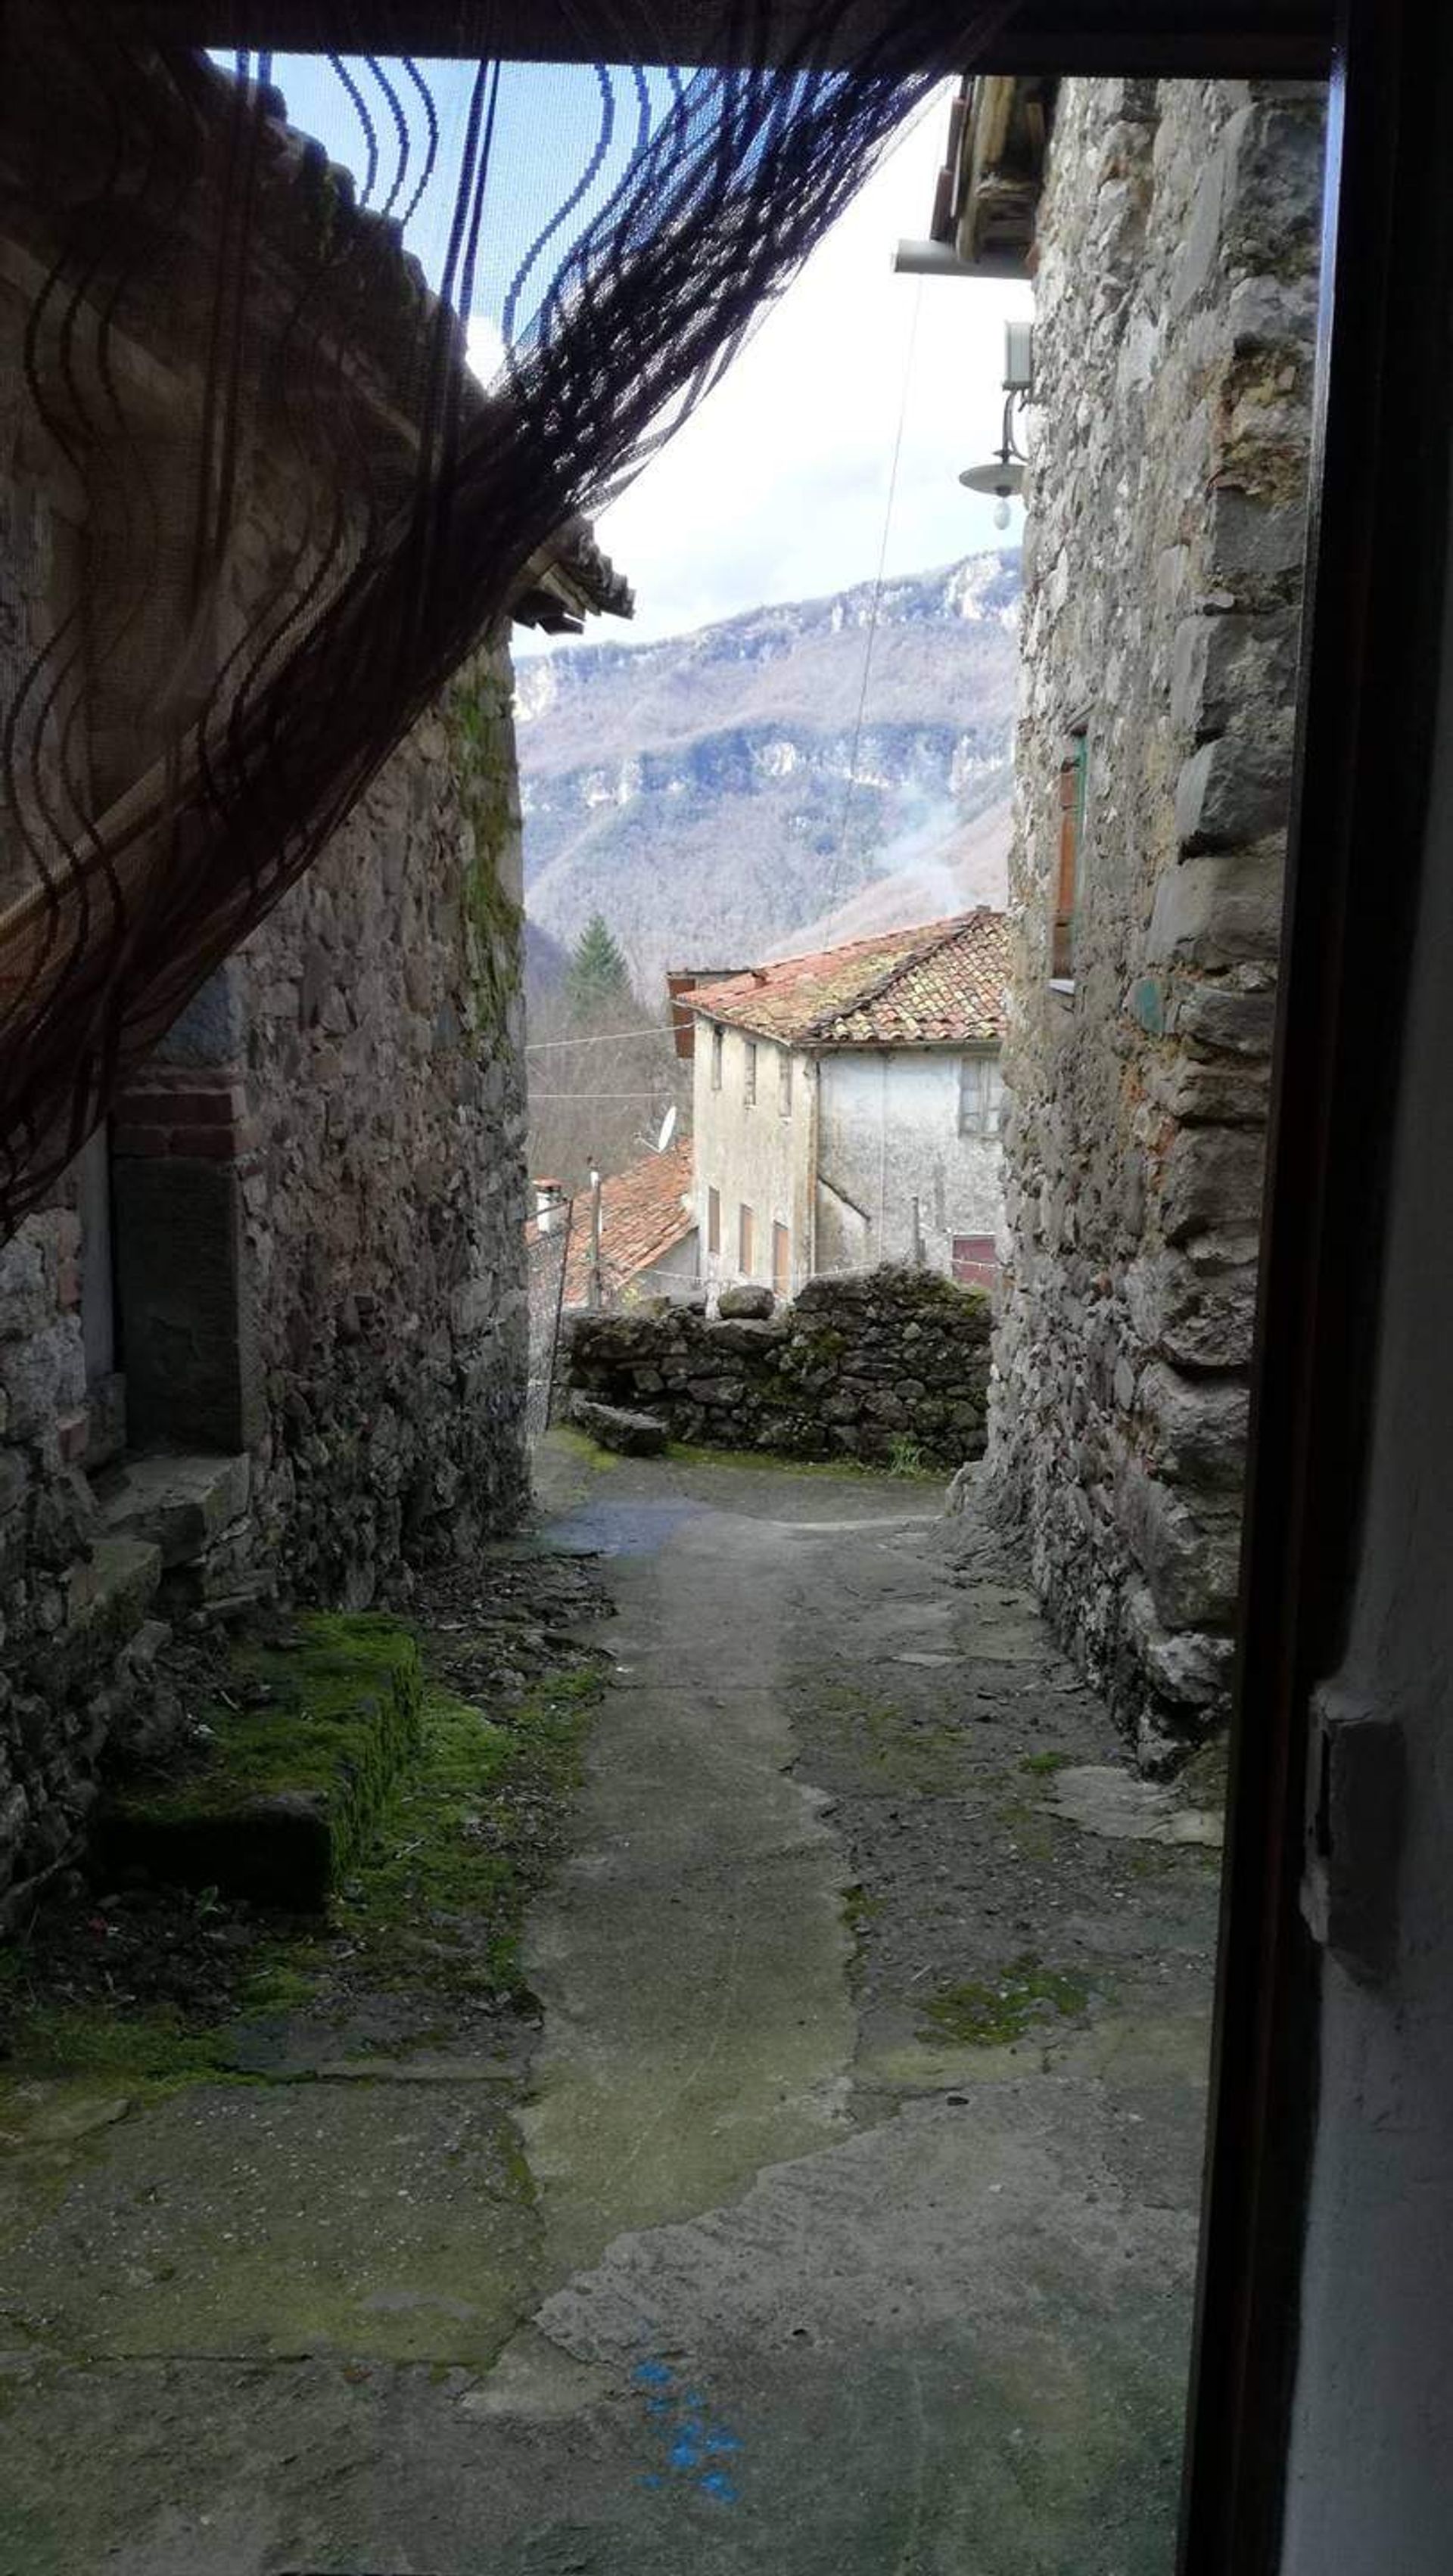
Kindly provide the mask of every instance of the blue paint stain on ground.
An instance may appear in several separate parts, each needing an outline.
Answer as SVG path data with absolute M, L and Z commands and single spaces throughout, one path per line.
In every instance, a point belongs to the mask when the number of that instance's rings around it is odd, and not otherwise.
M 730 2425 L 714 2418 L 705 2393 L 698 2385 L 682 2386 L 668 2364 L 652 2357 L 637 2364 L 633 2377 L 644 2399 L 648 2434 L 665 2443 L 664 2468 L 645 2472 L 638 2483 L 649 2491 L 687 2486 L 716 2504 L 735 2505 L 739 2491 L 722 2463 L 742 2452 L 742 2441 Z

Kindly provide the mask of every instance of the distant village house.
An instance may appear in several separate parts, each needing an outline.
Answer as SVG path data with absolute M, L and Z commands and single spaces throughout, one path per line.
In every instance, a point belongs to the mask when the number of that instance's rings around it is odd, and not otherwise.
M 969 914 L 688 985 L 672 977 L 680 1051 L 693 1060 L 695 1200 L 702 1278 L 708 1284 L 758 1280 L 789 1296 L 811 1276 L 894 1263 L 921 1264 L 975 1285 L 993 1286 L 1003 1245 L 1001 1048 L 1008 947 L 1004 916 L 981 907 Z
M 691 1142 L 686 1138 L 602 1180 L 598 1224 L 593 1226 L 588 1191 L 568 1203 L 557 1181 L 536 1180 L 536 1213 L 525 1230 L 533 1266 L 540 1247 L 566 1234 L 561 1303 L 565 1308 L 616 1308 L 659 1295 L 679 1299 L 694 1294 L 699 1280 Z

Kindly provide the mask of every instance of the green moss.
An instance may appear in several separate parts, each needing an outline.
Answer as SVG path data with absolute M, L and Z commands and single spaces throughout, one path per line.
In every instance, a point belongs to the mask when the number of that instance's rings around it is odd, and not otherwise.
M 970 1750 L 962 1727 L 916 1720 L 892 1701 L 866 1693 L 848 1683 L 809 1681 L 804 1677 L 797 1685 L 796 1696 L 805 1713 L 838 1733 L 853 1756 L 881 1775 L 889 1785 L 902 1786 L 926 1795 L 957 1795 L 963 1791 L 965 1762 Z
M 580 1775 L 581 1749 L 599 1684 L 593 1668 L 557 1672 L 528 1692 L 502 1723 L 437 1685 L 426 1690 L 420 1757 L 391 1802 L 377 1848 L 351 1875 L 336 1908 L 336 1922 L 356 1966 L 378 1985 L 445 1984 L 525 2001 L 518 1945 L 528 1901 L 556 1856 L 560 1818 Z
M 941 1987 L 924 2006 L 919 2038 L 930 2042 L 950 2039 L 973 2046 L 999 2046 L 1018 2039 L 1034 2024 L 1052 2015 L 1073 2019 L 1087 2011 L 1088 1989 L 1056 1970 L 1044 1966 L 1030 1953 L 1012 1961 L 997 1983 L 966 1981 Z
M 244 2081 L 231 2072 L 221 2034 L 189 2021 L 173 2008 L 162 2007 L 123 2018 L 97 2004 L 61 2009 L 38 2009 L 22 2016 L 16 2025 L 9 2071 L 14 2076 L 55 2075 L 112 2079 L 128 2092 L 155 2099 L 198 2082 Z
M 1046 1751 L 1024 1756 L 1018 1766 L 1023 1773 L 1039 1776 L 1050 1776 L 1075 1762 L 1076 1756 L 1068 1751 Z
M 869 1928 L 881 1915 L 884 1909 L 883 1900 L 869 1895 L 860 1884 L 855 1884 L 843 1890 L 840 1902 L 844 1925 L 856 1940 L 862 1940 Z
M 1055 1825 L 1039 1804 L 1011 1797 L 997 1808 L 997 1819 L 1012 1838 L 1020 1856 L 1042 1863 L 1052 1862 L 1055 1854 Z
M 309 1613 L 295 1622 L 295 1642 L 284 1648 L 245 1648 L 236 1655 L 230 1688 L 204 1709 L 210 1740 L 205 1755 L 185 1771 L 161 1781 L 133 1783 L 116 1801 L 112 1843 L 117 1858 L 137 1857 L 162 1876 L 198 1885 L 199 1875 L 237 1886 L 272 1861 L 257 1861 L 255 1801 L 286 1792 L 311 1796 L 317 1803 L 316 1836 L 299 1869 L 336 1882 L 363 1853 L 395 1778 L 418 1744 L 423 1696 L 422 1668 L 414 1636 L 400 1621 L 376 1613 Z M 249 1838 L 229 1876 L 228 1825 Z M 297 1891 L 303 1903 L 322 1891 L 310 1885 Z

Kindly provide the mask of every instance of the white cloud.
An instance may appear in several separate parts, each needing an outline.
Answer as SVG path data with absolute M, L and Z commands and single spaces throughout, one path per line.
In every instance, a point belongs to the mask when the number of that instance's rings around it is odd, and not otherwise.
M 892 273 L 891 253 L 899 237 L 924 234 L 945 139 L 947 93 L 938 98 L 863 189 L 703 407 L 599 521 L 599 538 L 636 588 L 639 637 L 679 632 L 763 602 L 818 595 L 873 576 L 877 568 L 901 408 L 903 428 L 886 559 L 888 572 L 915 572 L 1005 540 L 992 528 L 992 502 L 963 492 L 956 479 L 961 466 L 984 459 L 999 443 L 1004 319 L 1033 311 L 1030 289 L 1012 282 L 909 278 Z
M 484 384 L 489 384 L 503 362 L 504 344 L 500 330 L 494 321 L 486 315 L 474 314 L 469 317 L 465 325 L 467 363 L 474 374 Z

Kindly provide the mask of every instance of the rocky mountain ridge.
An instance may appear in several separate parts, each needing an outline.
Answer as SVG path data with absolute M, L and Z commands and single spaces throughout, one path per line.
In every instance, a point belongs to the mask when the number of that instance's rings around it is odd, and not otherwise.
M 675 639 L 644 644 L 593 643 L 520 660 L 516 708 L 525 826 L 526 899 L 531 920 L 552 939 L 570 943 L 593 911 L 603 911 L 645 992 L 667 964 L 773 953 L 809 926 L 829 937 L 840 909 L 866 905 L 872 928 L 1002 897 L 1019 592 L 1018 552 L 1004 550 L 884 584 L 874 612 L 874 585 L 865 583 L 826 599 L 762 608 Z

